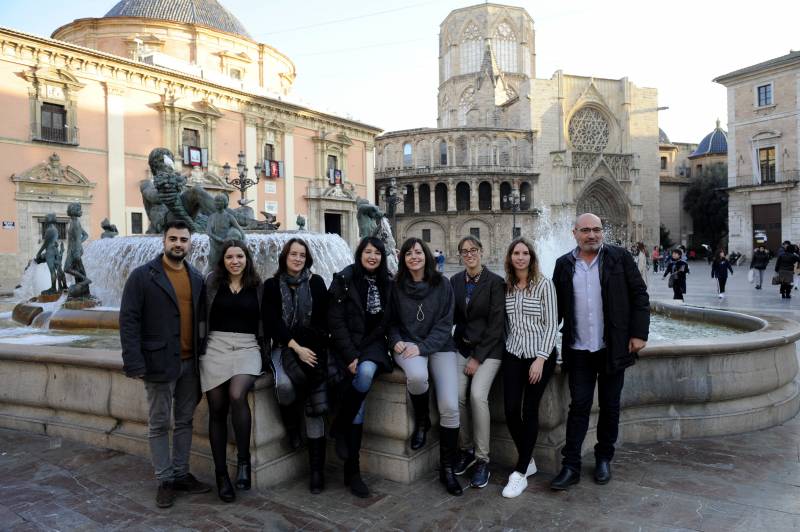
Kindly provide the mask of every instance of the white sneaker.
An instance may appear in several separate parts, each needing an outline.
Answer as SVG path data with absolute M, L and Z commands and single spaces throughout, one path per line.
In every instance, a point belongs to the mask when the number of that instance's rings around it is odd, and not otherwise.
M 724 294 L 720 293 L 718 296 L 719 299 L 720 297 L 720 299 L 724 298 Z
M 531 460 L 528 466 L 527 467 L 525 475 L 526 478 L 531 476 L 537 473 L 537 468 L 533 457 Z
M 520 495 L 527 487 L 527 480 L 525 476 L 515 471 L 510 476 L 507 484 L 502 491 L 502 496 L 506 498 L 514 498 Z

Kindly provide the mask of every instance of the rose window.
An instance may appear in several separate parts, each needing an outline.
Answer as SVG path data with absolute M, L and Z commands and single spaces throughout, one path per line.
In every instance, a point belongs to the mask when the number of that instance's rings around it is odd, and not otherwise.
M 578 151 L 594 152 L 598 153 L 603 151 L 609 143 L 609 127 L 608 123 L 604 117 L 598 110 L 591 108 L 583 108 L 574 114 L 569 124 L 568 131 L 571 144 Z

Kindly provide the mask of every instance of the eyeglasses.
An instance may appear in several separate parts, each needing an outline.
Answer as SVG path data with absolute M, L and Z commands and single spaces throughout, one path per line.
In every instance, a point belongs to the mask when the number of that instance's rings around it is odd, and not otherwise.
M 463 257 L 473 256 L 478 254 L 481 250 L 478 248 L 471 248 L 469 249 L 464 249 L 460 251 L 460 255 Z
M 604 231 L 603 230 L 602 227 L 597 227 L 591 228 L 587 227 L 584 227 L 577 230 L 582 234 L 587 235 L 591 233 L 600 234 Z

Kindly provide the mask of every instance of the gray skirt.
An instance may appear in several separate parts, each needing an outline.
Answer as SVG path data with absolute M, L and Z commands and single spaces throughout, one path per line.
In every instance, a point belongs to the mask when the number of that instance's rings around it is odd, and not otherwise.
M 213 389 L 236 375 L 247 374 L 257 376 L 262 373 L 260 349 L 255 334 L 210 331 L 205 354 L 199 357 L 201 388 L 203 393 Z

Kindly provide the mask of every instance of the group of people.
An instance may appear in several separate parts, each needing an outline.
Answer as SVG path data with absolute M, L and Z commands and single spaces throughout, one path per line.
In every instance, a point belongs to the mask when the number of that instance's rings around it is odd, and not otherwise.
M 506 249 L 502 277 L 483 265 L 483 245 L 476 236 L 464 236 L 457 247 L 465 268 L 448 279 L 438 272 L 433 254 L 422 239 L 408 237 L 399 250 L 399 270 L 394 278 L 387 269 L 387 251 L 379 238 L 365 237 L 356 248 L 353 263 L 335 275 L 329 288 L 312 270 L 314 258 L 302 238 L 289 238 L 280 253 L 276 275 L 262 282 L 246 244 L 236 239 L 224 242 L 219 259 L 205 279 L 186 261 L 191 243 L 190 228 L 178 220 L 165 225 L 163 254 L 133 271 L 126 283 L 119 314 L 125 374 L 143 380 L 149 409 L 148 437 L 158 488 L 155 501 L 160 508 L 172 506 L 176 492 L 203 493 L 212 489 L 189 473 L 193 412 L 205 392 L 209 413 L 209 435 L 219 499 L 230 502 L 251 486 L 250 432 L 252 421 L 247 396 L 257 377 L 268 370 L 275 376 L 275 392 L 289 446 L 301 447 L 304 432 L 309 456 L 311 493 L 320 493 L 325 488 L 326 418 L 332 417 L 327 434 L 335 440 L 335 452 L 344 462 L 344 483 L 358 498 L 371 495 L 361 475 L 359 462 L 366 402 L 376 376 L 398 367 L 404 372 L 413 415 L 410 450 L 425 448 L 432 425 L 429 411 L 431 380 L 439 414 L 440 480 L 448 493 L 461 496 L 463 488 L 457 477 L 472 469 L 469 485 L 481 489 L 489 483 L 490 427 L 489 391 L 497 375 L 501 373 L 506 423 L 519 457 L 501 495 L 511 498 L 520 495 L 537 469 L 533 456 L 539 429 L 539 404 L 558 362 L 568 374 L 570 397 L 561 470 L 549 486 L 564 491 L 581 479 L 581 448 L 588 429 L 595 387 L 599 403 L 594 478 L 600 485 L 610 481 L 625 369 L 633 365 L 649 334 L 649 296 L 633 257 L 623 248 L 603 243 L 603 228 L 599 217 L 588 213 L 577 217 L 573 231 L 577 247 L 558 259 L 551 279 L 543 273 L 532 241 L 519 236 Z M 229 414 L 237 448 L 235 479 L 230 480 L 227 459 Z M 559 325 L 562 333 L 561 352 L 556 347 Z M 174 415 L 171 453 L 168 437 Z

